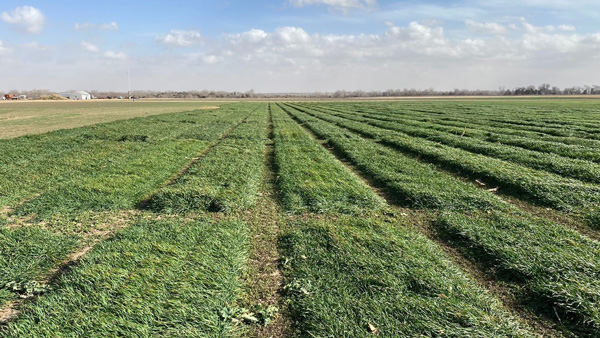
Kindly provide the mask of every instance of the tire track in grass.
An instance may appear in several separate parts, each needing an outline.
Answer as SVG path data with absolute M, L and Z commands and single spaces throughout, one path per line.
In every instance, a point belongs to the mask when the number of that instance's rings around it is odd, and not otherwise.
M 289 114 L 291 118 L 304 127 L 307 132 L 334 155 L 381 197 L 385 199 L 388 204 L 396 206 L 392 209 L 393 213 L 402 215 L 409 218 L 414 225 L 414 229 L 425 235 L 430 240 L 436 244 L 453 262 L 472 277 L 483 287 L 496 297 L 501 300 L 505 308 L 518 316 L 521 322 L 526 323 L 541 337 L 566 337 L 556 329 L 556 325 L 549 318 L 538 316 L 518 301 L 513 294 L 514 290 L 500 282 L 490 273 L 483 270 L 459 251 L 453 247 L 446 241 L 442 239 L 432 225 L 437 219 L 438 212 L 432 211 L 416 211 L 408 208 L 398 207 L 398 200 L 386 186 L 366 175 L 350 161 L 345 160 L 344 154 L 341 150 L 325 146 L 328 142 L 317 135 L 305 124 L 294 116 Z
M 275 186 L 277 178 L 275 172 L 273 129 L 271 110 L 271 104 L 269 104 L 268 117 L 267 136 L 264 147 L 264 172 L 258 200 L 253 210 L 245 213 L 246 223 L 251 227 L 252 237 L 247 282 L 247 301 L 250 306 L 260 304 L 268 309 L 272 305 L 279 310 L 266 326 L 255 326 L 251 329 L 250 336 L 255 337 L 289 337 L 291 333 L 291 323 L 281 295 L 281 291 L 283 284 L 283 277 L 279 269 L 280 259 L 278 244 L 280 233 L 280 225 L 284 221 L 278 202 L 278 192 Z

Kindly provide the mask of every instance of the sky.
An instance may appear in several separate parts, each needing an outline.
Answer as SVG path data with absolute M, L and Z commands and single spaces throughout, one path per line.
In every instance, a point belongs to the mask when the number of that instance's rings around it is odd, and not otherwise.
M 38 89 L 58 91 L 81 89 L 127 91 L 129 71 L 132 90 L 197 90 L 254 91 L 263 93 L 308 92 L 344 90 L 379 90 L 408 88 L 445 90 L 460 89 L 494 89 L 550 83 L 562 87 L 578 85 L 600 85 L 600 1 L 566 0 L 408 1 L 364 0 L 182 1 L 117 1 L 87 2 L 56 0 L 52 1 L 0 1 L 0 91 Z

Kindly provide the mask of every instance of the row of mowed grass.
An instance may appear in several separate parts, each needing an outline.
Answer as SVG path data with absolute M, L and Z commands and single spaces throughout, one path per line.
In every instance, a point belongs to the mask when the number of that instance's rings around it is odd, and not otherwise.
M 115 236 L 98 244 L 75 265 L 60 276 L 41 297 L 21 304 L 19 317 L 0 328 L 0 336 L 7 337 L 103 336 L 126 337 L 154 336 L 185 337 L 207 337 L 240 336 L 243 330 L 231 320 L 240 313 L 239 304 L 244 288 L 243 276 L 246 269 L 250 245 L 249 229 L 243 221 L 234 219 L 218 221 L 202 216 L 165 217 L 164 213 L 143 212 L 130 221 L 133 225 L 117 232 Z M 253 197 L 259 192 L 256 180 L 262 176 L 263 144 L 266 134 L 267 112 L 265 104 L 247 104 L 234 107 L 235 114 L 225 114 L 216 121 L 223 127 L 213 125 L 208 133 L 222 139 L 196 164 L 213 173 L 225 169 L 223 163 L 211 161 L 211 156 L 222 157 L 224 146 L 241 150 L 227 155 L 251 154 L 248 164 L 242 156 L 228 168 L 230 174 L 243 172 L 248 165 L 252 170 L 237 183 L 236 189 Z M 10 256 L 0 262 L 2 270 L 12 272 L 1 280 L 16 281 L 24 285 L 37 280 L 51 268 L 57 266 L 78 244 L 76 239 L 37 230 L 33 225 L 17 229 L 3 229 L 11 238 L 0 243 Z M 228 177 L 202 183 L 202 188 L 218 191 Z M 228 204 L 235 210 L 248 208 L 246 199 L 229 199 Z M 1 288 L 0 300 L 14 299 L 14 291 Z M 164 149 L 154 147 L 159 154 Z M 189 164 L 193 158 L 185 158 Z
M 37 215 L 42 218 L 54 214 L 87 210 L 100 210 L 132 208 L 160 185 L 176 174 L 189 162 L 249 114 L 248 107 L 242 104 L 231 104 L 215 112 L 205 110 L 168 114 L 108 123 L 76 129 L 58 131 L 45 134 L 0 141 L 0 204 L 14 207 L 16 215 Z
M 93 160 L 62 172 L 52 167 L 46 177 L 12 195 L 0 196 L 1 203 L 16 207 L 16 215 L 60 215 L 86 211 L 143 206 L 151 210 L 133 218 L 132 225 L 98 245 L 54 283 L 44 295 L 21 306 L 22 315 L 0 329 L 0 337 L 107 336 L 227 337 L 245 335 L 245 328 L 232 319 L 240 315 L 251 237 L 242 213 L 230 212 L 252 208 L 265 170 L 263 149 L 271 119 L 277 194 L 286 217 L 280 217 L 280 246 L 284 301 L 298 337 L 367 337 L 375 334 L 386 337 L 536 337 L 525 321 L 515 318 L 501 302 L 453 262 L 440 247 L 415 228 L 410 217 L 393 216 L 382 198 L 337 158 L 344 157 L 364 176 L 392 197 L 394 202 L 423 212 L 441 237 L 483 268 L 529 296 L 534 310 L 545 306 L 558 315 L 573 335 L 600 336 L 600 254 L 600 243 L 558 224 L 534 218 L 491 193 L 437 169 L 431 155 L 419 157 L 417 151 L 453 148 L 408 135 L 397 138 L 415 148 L 413 152 L 394 144 L 398 131 L 372 125 L 348 106 L 294 105 L 242 103 L 223 106 L 219 112 L 206 112 L 202 119 L 193 112 L 171 114 L 110 124 L 71 130 L 99 147 L 107 146 L 95 156 L 111 157 L 110 146 L 126 142 L 143 146 L 94 167 L 96 174 L 88 181 L 106 187 L 106 199 L 64 194 L 67 198 L 34 204 L 56 186 L 44 185 L 48 177 L 66 178 L 60 186 L 72 186 L 68 170 L 84 180 Z M 33 227 L 0 228 L 0 253 L 12 255 L 0 262 L 0 270 L 12 273 L 6 279 L 24 284 L 41 276 L 78 246 L 78 239 Z M 170 166 L 159 179 L 138 171 L 136 156 L 162 157 L 171 164 L 147 163 L 146 168 Z M 184 140 L 195 145 L 194 151 L 164 154 L 172 150 L 160 144 Z M 67 145 L 58 146 L 56 156 L 73 156 Z M 55 207 L 72 203 L 67 201 L 87 198 L 95 203 L 82 202 L 74 207 Z M 0 301 L 15 297 L 0 285 Z M 124 171 L 135 178 L 114 181 Z M 93 146 L 84 149 L 93 155 Z M 323 145 L 313 135 L 328 142 Z M 149 196 L 148 203 L 138 204 Z
M 354 216 L 338 216 L 316 220 L 299 219 L 290 221 L 282 235 L 282 253 L 284 257 L 284 273 L 286 277 L 284 291 L 294 321 L 302 337 L 365 337 L 373 335 L 375 329 L 381 337 L 535 337 L 532 333 L 510 314 L 501 303 L 454 265 L 442 250 L 424 236 L 411 229 L 409 224 Z
M 402 154 L 365 139 L 336 125 L 289 107 L 287 111 L 349 158 L 366 176 L 370 176 L 388 190 L 391 194 L 402 198 L 400 202 L 412 207 L 440 209 L 447 211 L 435 225 L 440 233 L 450 238 L 449 243 L 460 249 L 470 248 L 464 252 L 475 261 L 482 261 L 485 252 L 486 262 L 491 263 L 486 268 L 497 273 L 498 277 L 518 283 L 536 301 L 532 308 L 550 304 L 571 321 L 572 330 L 585 334 L 600 334 L 600 285 L 599 281 L 600 271 L 600 243 L 564 226 L 530 217 L 485 191 L 466 184 L 427 165 L 405 162 L 412 169 L 406 170 L 392 159 L 403 159 Z M 463 187 L 470 197 L 463 200 L 454 190 Z M 490 213 L 472 212 L 487 209 Z M 424 192 L 420 196 L 409 191 Z M 458 212 L 467 210 L 466 216 Z M 480 201 L 489 201 L 485 205 Z
M 381 121 L 388 121 L 400 123 L 411 126 L 418 126 L 463 137 L 507 145 L 530 150 L 598 163 L 600 162 L 600 149 L 588 146 L 589 140 L 583 140 L 579 138 L 540 138 L 538 133 L 523 133 L 507 128 L 492 127 L 471 123 L 454 121 L 449 118 L 436 116 L 428 116 L 419 112 L 393 111 L 381 111 L 373 107 L 369 108 L 363 107 L 358 112 L 349 107 L 328 106 L 318 106 L 333 111 L 347 112 Z M 592 142 L 593 145 L 600 146 L 600 142 Z
M 243 286 L 240 277 L 247 259 L 249 244 L 247 225 L 240 221 L 218 222 L 206 220 L 189 221 L 172 218 L 160 221 L 142 218 L 134 225 L 119 232 L 112 238 L 97 245 L 79 264 L 64 275 L 52 286 L 53 290 L 21 307 L 22 312 L 18 318 L 0 329 L 0 336 L 5 337 L 218 337 L 233 335 L 233 324 L 226 314 L 234 311 Z
M 157 212 L 174 213 L 186 213 L 194 211 L 234 211 L 251 207 L 255 203 L 263 172 L 263 150 L 264 142 L 267 137 L 267 124 L 268 120 L 267 103 L 261 105 L 246 119 L 196 163 L 189 168 L 184 174 L 171 184 L 161 189 L 150 198 L 148 208 Z
M 590 225 L 594 227 L 600 227 L 596 220 L 600 218 L 598 206 L 600 205 L 600 186 L 562 177 L 555 174 L 529 168 L 513 163 L 480 154 L 476 154 L 432 141 L 413 137 L 393 131 L 373 126 L 363 122 L 354 121 L 306 108 L 299 107 L 300 110 L 324 121 L 330 122 L 365 136 L 373 138 L 381 143 L 458 173 L 500 186 L 502 191 L 541 205 L 552 207 L 565 212 L 573 212 L 587 218 Z
M 339 199 L 350 194 L 349 184 L 361 184 L 360 192 L 367 186 L 353 177 L 351 173 L 278 106 L 272 105 L 272 109 L 278 180 L 283 206 L 289 212 L 306 211 L 325 214 L 316 218 L 306 214 L 290 218 L 282 227 L 281 246 L 285 279 L 284 293 L 294 322 L 302 337 L 364 337 L 373 333 L 373 329 L 385 337 L 410 336 L 528 337 L 532 335 L 504 309 L 498 300 L 489 295 L 450 261 L 443 251 L 429 240 L 395 219 L 385 219 L 369 212 L 372 207 L 353 197 L 353 209 L 328 207 L 309 208 L 316 195 L 319 201 L 338 203 Z M 297 197 L 298 192 L 309 194 L 310 199 Z M 351 215 L 343 215 L 347 210 L 352 210 Z M 339 168 L 333 177 L 332 168 Z M 313 165 L 319 159 L 323 165 Z
M 382 208 L 383 200 L 361 182 L 359 178 L 351 173 L 326 150 L 313 139 L 306 131 L 283 112 L 279 106 L 271 105 L 274 140 L 275 164 L 277 168 L 278 180 L 278 187 L 282 193 L 282 204 L 289 213 L 315 212 L 319 213 L 328 212 L 336 212 L 347 213 L 360 212 L 364 210 Z
M 424 123 L 405 121 L 382 121 L 367 115 L 360 115 L 350 112 L 327 111 L 328 113 L 355 121 L 364 122 L 374 126 L 437 142 L 474 153 L 481 154 L 526 166 L 534 169 L 538 169 L 581 180 L 585 182 L 600 183 L 600 165 L 586 160 L 574 159 L 554 154 L 529 150 L 508 145 L 485 141 L 474 138 L 466 138 L 461 134 L 452 134 L 432 129 Z

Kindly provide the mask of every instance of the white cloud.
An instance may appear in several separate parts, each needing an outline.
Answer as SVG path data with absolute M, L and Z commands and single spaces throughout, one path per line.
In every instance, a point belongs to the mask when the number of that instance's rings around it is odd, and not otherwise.
M 476 22 L 472 20 L 466 20 L 465 23 L 468 28 L 474 32 L 478 33 L 493 34 L 505 34 L 509 31 L 507 27 L 497 23 L 493 22 Z
M 581 51 L 593 46 L 595 44 L 586 44 L 585 41 L 590 39 L 588 37 L 577 34 L 568 34 L 556 33 L 557 28 L 552 25 L 546 26 L 535 26 L 526 22 L 522 22 L 525 30 L 521 43 L 525 51 L 532 52 L 545 52 L 549 55 L 553 55 L 550 53 L 569 53 Z M 563 27 L 557 29 L 563 31 L 571 31 L 570 27 Z
M 567 31 L 571 32 L 576 31 L 576 27 L 572 25 L 563 25 L 565 24 L 557 26 L 557 29 L 563 31 Z
M 119 27 L 117 23 L 115 22 L 109 22 L 111 23 L 101 24 L 99 27 L 100 29 L 105 30 L 115 30 L 113 31 L 119 30 Z
M 0 40 L 0 55 L 8 55 L 11 51 L 11 49 L 5 46 L 3 42 L 3 41 Z
M 40 51 L 45 51 L 54 50 L 55 48 L 55 46 L 51 45 L 43 45 L 36 41 L 31 42 L 20 44 L 21 47 L 26 48 L 31 50 Z
M 355 8 L 369 8 L 374 6 L 377 4 L 377 0 L 289 0 L 291 4 L 295 7 L 302 7 L 310 5 L 326 5 L 335 8 L 345 10 Z
M 17 8 L 10 12 L 3 12 L 0 17 L 3 21 L 12 25 L 15 29 L 31 34 L 38 34 L 43 31 L 45 20 L 43 13 L 37 8 L 30 6 L 17 7 Z
M 108 51 L 107 50 L 104 54 L 104 57 L 108 59 L 117 60 L 122 60 L 120 61 L 126 60 L 128 59 L 128 55 L 122 52 Z
M 73 27 L 74 30 L 78 31 L 82 31 L 96 29 L 112 31 L 118 31 L 119 27 L 117 23 L 115 22 L 112 22 L 103 24 L 85 23 L 75 23 Z
M 188 47 L 201 42 L 202 40 L 202 35 L 197 31 L 192 31 L 176 30 L 172 29 L 169 34 L 163 35 L 157 35 L 154 40 L 160 42 L 166 45 L 182 47 Z
M 442 22 L 414 22 L 399 25 L 389 22 L 378 33 L 334 34 L 315 33 L 304 26 L 286 26 L 273 29 L 252 29 L 222 36 L 202 45 L 202 49 L 190 48 L 175 52 L 140 55 L 144 49 L 137 45 L 115 47 L 113 51 L 99 50 L 92 55 L 95 40 L 63 43 L 60 48 L 43 53 L 23 45 L 0 45 L 0 52 L 5 71 L 1 85 L 28 88 L 38 87 L 57 88 L 78 81 L 91 88 L 111 90 L 122 83 L 124 62 L 108 60 L 130 60 L 134 57 L 118 51 L 137 50 L 134 66 L 138 69 L 135 82 L 140 84 L 139 88 L 163 90 L 192 89 L 246 90 L 250 88 L 265 92 L 322 91 L 341 89 L 380 89 L 409 87 L 445 89 L 460 88 L 496 88 L 501 85 L 509 87 L 548 82 L 562 87 L 595 82 L 600 76 L 600 33 L 582 33 L 586 30 L 578 26 L 576 31 L 557 22 L 550 26 L 537 26 L 515 17 L 497 18 L 507 32 L 488 24 L 493 20 L 473 21 L 470 28 L 485 34 L 477 34 L 465 29 L 469 17 L 462 17 L 445 26 Z M 189 46 L 204 41 L 199 32 L 174 30 L 154 38 L 158 42 L 173 46 Z M 81 78 L 63 77 L 61 72 L 76 69 Z M 34 75 L 23 76 L 23 68 Z M 465 24 L 456 28 L 456 22 Z
M 202 59 L 204 62 L 205 63 L 210 65 L 215 64 L 219 61 L 219 57 L 218 57 L 214 55 L 206 55 L 205 57 L 204 55 Z
M 100 48 L 97 46 L 89 42 L 85 41 L 81 41 L 81 45 L 85 51 L 96 53 L 100 51 Z

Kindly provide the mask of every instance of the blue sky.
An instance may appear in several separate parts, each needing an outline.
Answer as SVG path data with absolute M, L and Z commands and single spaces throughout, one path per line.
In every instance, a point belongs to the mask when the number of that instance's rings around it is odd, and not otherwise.
M 104 1 L 100 4 L 61 0 L 53 1 L 3 2 L 0 6 L 0 62 L 3 74 L 0 80 L 0 90 L 43 88 L 54 90 L 80 89 L 123 90 L 123 75 L 130 69 L 135 89 L 180 90 L 203 89 L 278 92 L 332 91 L 338 89 L 434 88 L 439 89 L 468 88 L 492 89 L 550 82 L 562 86 L 599 83 L 600 67 L 600 5 L 581 0 L 459 1 L 315 0 L 235 1 Z

